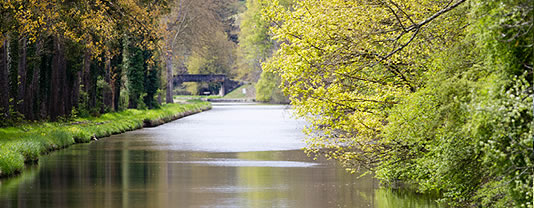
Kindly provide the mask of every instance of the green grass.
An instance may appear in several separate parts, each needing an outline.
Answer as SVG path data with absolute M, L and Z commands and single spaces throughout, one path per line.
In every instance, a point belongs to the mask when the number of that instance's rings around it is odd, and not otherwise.
M 158 109 L 144 110 L 130 109 L 120 112 L 110 113 L 104 114 L 99 117 L 79 118 L 66 122 L 56 122 L 25 124 L 15 127 L 0 128 L 0 177 L 12 175 L 21 171 L 24 167 L 25 163 L 37 161 L 40 156 L 54 150 L 64 148 L 75 143 L 82 143 L 91 141 L 93 137 L 100 138 L 127 131 L 138 129 L 147 126 L 154 126 L 194 113 L 208 109 L 212 106 L 208 102 L 192 101 L 185 104 L 167 104 Z
M 247 84 L 242 86 L 232 91 L 223 97 L 223 98 L 230 99 L 251 99 L 255 98 L 255 90 L 254 85 L 250 84 Z M 247 93 L 245 94 L 242 93 L 243 88 L 247 90 Z

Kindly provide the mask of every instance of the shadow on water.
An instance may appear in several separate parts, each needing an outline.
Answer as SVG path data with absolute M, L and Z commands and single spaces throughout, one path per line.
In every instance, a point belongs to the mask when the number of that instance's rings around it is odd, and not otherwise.
M 114 136 L 89 144 L 76 145 L 43 157 L 38 164 L 17 177 L 0 181 L 0 207 L 226 207 L 417 207 L 438 207 L 431 198 L 405 191 L 395 191 L 378 187 L 378 182 L 369 175 L 359 178 L 349 174 L 329 161 L 313 161 L 298 149 L 303 146 L 300 130 L 302 122 L 289 119 L 286 108 L 282 106 L 227 105 L 215 106 L 213 110 L 151 129 L 145 129 Z

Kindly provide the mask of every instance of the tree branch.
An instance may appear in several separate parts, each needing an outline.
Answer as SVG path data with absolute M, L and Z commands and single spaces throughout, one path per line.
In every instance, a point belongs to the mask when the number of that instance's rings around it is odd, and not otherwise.
M 455 8 L 466 1 L 467 0 L 460 0 L 454 4 L 442 9 L 426 19 L 422 21 L 407 28 L 405 33 L 401 33 L 401 35 L 397 38 L 399 39 L 404 35 L 409 32 L 414 32 L 412 36 L 407 42 L 403 44 L 399 47 L 395 49 L 391 52 L 370 66 L 372 67 L 388 58 L 402 50 L 412 42 L 420 31 L 420 28 L 432 21 L 443 14 Z

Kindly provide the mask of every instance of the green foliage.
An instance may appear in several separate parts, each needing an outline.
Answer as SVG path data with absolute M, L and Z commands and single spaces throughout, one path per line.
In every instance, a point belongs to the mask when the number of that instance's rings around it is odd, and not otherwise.
M 260 0 L 251 0 L 246 2 L 247 9 L 241 14 L 240 33 L 240 39 L 238 53 L 241 62 L 238 65 L 238 76 L 246 80 L 257 82 L 256 87 L 256 100 L 262 102 L 288 103 L 287 97 L 282 94 L 279 87 L 280 83 L 280 76 L 271 72 L 266 72 L 262 70 L 261 63 L 267 60 L 273 54 L 273 50 L 277 48 L 279 44 L 272 39 L 269 30 L 270 21 L 262 15 L 262 11 L 266 5 Z M 292 4 L 292 1 L 282 1 L 281 4 L 287 8 Z
M 157 67 L 157 65 L 152 66 L 154 67 L 149 68 L 146 73 L 145 84 L 144 82 L 146 94 L 143 100 L 149 109 L 155 108 L 159 107 L 159 103 L 156 101 L 155 96 L 157 96 L 160 84 L 160 71 Z
M 239 45 L 244 54 L 244 59 L 253 62 L 262 62 L 267 58 L 271 56 L 273 43 L 270 39 L 268 27 L 268 22 L 262 17 L 261 13 L 262 5 L 260 1 L 256 0 L 246 0 L 246 10 L 241 14 L 240 35 L 240 40 Z
M 282 44 L 273 58 L 264 65 L 266 70 L 281 75 L 283 91 L 289 95 L 298 115 L 307 118 L 311 124 L 308 130 L 308 153 L 325 156 L 339 161 L 352 173 L 364 168 L 375 171 L 377 176 L 386 184 L 400 181 L 414 185 L 422 192 L 439 192 L 443 201 L 454 207 L 532 207 L 534 172 L 533 137 L 534 133 L 533 100 L 534 30 L 532 30 L 534 14 L 533 4 L 527 0 L 473 1 L 389 1 L 334 1 L 300 0 L 290 9 L 286 9 L 275 0 L 264 9 L 264 17 L 271 19 L 273 36 Z
M 128 107 L 129 96 L 128 91 L 127 89 L 122 89 L 120 90 L 119 107 L 119 111 L 122 111 L 127 109 Z
M 499 205 L 495 207 L 520 206 L 529 206 L 526 202 L 531 201 L 532 168 L 532 99 L 523 94 L 531 84 L 523 78 L 511 78 L 500 73 L 492 73 L 494 66 L 475 65 L 460 67 L 451 63 L 468 62 L 476 60 L 475 56 L 460 57 L 445 53 L 438 56 L 446 59 L 437 65 L 443 72 L 429 75 L 429 80 L 425 87 L 406 97 L 389 112 L 388 124 L 384 131 L 385 142 L 392 147 L 384 161 L 379 166 L 377 176 L 386 181 L 402 180 L 417 183 L 422 191 L 440 190 L 444 197 L 454 206 L 466 206 L 462 203 L 479 203 L 484 207 Z M 455 71 L 463 68 L 463 72 Z
M 261 15 L 261 5 L 259 1 L 253 0 L 248 0 L 245 5 L 246 7 L 245 11 L 239 15 L 239 25 L 240 29 L 239 34 L 239 41 L 237 51 L 238 60 L 236 64 L 237 72 L 237 77 L 240 79 L 250 81 L 257 81 L 261 72 L 261 62 L 272 54 L 272 43 L 268 34 L 268 26 Z
M 109 136 L 113 134 L 140 128 L 147 124 L 156 125 L 196 112 L 210 108 L 210 104 L 206 102 L 197 101 L 185 104 L 167 104 L 158 109 L 146 110 L 129 109 L 121 112 L 108 113 L 98 117 L 78 118 L 73 121 L 67 122 L 45 123 L 32 124 L 16 127 L 0 128 L 0 176 L 7 176 L 21 171 L 24 167 L 25 162 L 37 161 L 39 156 L 53 150 L 64 148 L 75 143 L 88 142 L 94 137 L 99 138 Z
M 129 45 L 127 55 L 128 57 L 125 62 L 125 67 L 128 80 L 129 107 L 130 108 L 136 108 L 142 101 L 141 95 L 144 91 L 145 75 L 144 77 L 145 71 L 145 61 L 142 49 L 134 45 Z
M 126 72 L 126 76 L 128 80 L 127 85 L 128 92 L 125 96 L 121 91 L 121 102 L 125 102 L 122 99 L 126 99 L 128 104 L 128 108 L 147 109 L 157 108 L 160 104 L 154 99 L 160 86 L 160 80 L 161 62 L 152 60 L 152 59 L 159 60 L 159 56 L 152 51 L 141 48 L 135 45 L 135 38 L 130 38 L 125 44 L 126 52 L 124 58 L 124 67 Z M 126 103 L 122 103 L 123 106 Z
M 36 0 L 26 1 L 0 1 L 1 18 L 0 33 L 0 49 L 7 49 L 7 60 L 2 60 L 2 92 L 5 96 L 0 99 L 3 108 L 7 106 L 6 101 L 11 99 L 10 103 L 19 113 L 24 115 L 26 120 L 55 120 L 61 117 L 68 117 L 73 108 L 77 108 L 78 113 L 95 115 L 109 111 L 112 106 L 111 89 L 121 88 L 120 73 L 120 66 L 123 53 L 121 46 L 125 36 L 134 36 L 138 38 L 131 45 L 136 45 L 147 51 L 155 51 L 161 37 L 159 21 L 163 13 L 167 12 L 168 1 L 149 2 L 141 1 L 103 2 Z M 79 99 L 79 88 L 84 89 L 86 98 Z M 148 97 L 149 107 L 154 103 Z M 4 114 L 8 109 L 3 109 Z M 148 95 L 153 91 L 147 91 Z M 83 106 L 77 106 L 80 102 Z M 144 57 L 145 61 L 150 58 Z M 3 81 L 8 78 L 8 82 Z
M 193 74 L 224 74 L 229 77 L 233 77 L 234 46 L 234 43 L 229 41 L 223 32 L 218 31 L 213 35 L 213 39 L 208 41 L 203 47 L 189 57 L 187 63 L 188 73 Z M 186 83 L 186 87 L 189 92 L 194 95 L 199 95 L 203 90 L 207 90 L 211 92 L 211 94 L 217 94 L 220 88 L 220 83 Z
M 403 13 L 399 18 L 401 11 L 391 9 L 395 3 L 376 4 L 372 1 L 330 1 L 308 0 L 296 2 L 292 8 L 285 8 L 277 0 L 264 7 L 264 15 L 274 24 L 271 28 L 275 39 L 281 43 L 280 48 L 268 62 L 264 63 L 264 69 L 281 76 L 283 92 L 289 96 L 298 116 L 304 117 L 311 122 L 308 152 L 323 155 L 323 149 L 331 149 L 325 152 L 327 157 L 339 160 L 353 172 L 361 168 L 373 168 L 379 161 L 386 146 L 380 142 L 382 129 L 386 123 L 387 109 L 399 102 L 400 98 L 416 90 L 423 82 L 421 75 L 427 70 L 425 61 L 432 52 L 451 44 L 447 41 L 456 38 L 455 33 L 443 32 L 462 24 L 462 20 L 450 24 L 437 24 L 425 28 L 426 33 L 422 33 L 419 38 L 411 39 L 419 32 L 401 28 L 406 27 L 417 28 L 416 22 L 421 22 L 448 5 L 449 1 L 403 1 L 403 9 L 410 17 Z M 443 18 L 446 20 L 458 18 L 458 14 Z M 433 40 L 432 46 L 426 46 L 428 38 Z M 402 45 L 410 43 L 408 48 L 398 48 Z M 391 54 L 396 49 L 401 52 Z
M 288 103 L 287 97 L 283 95 L 279 87 L 280 83 L 280 78 L 278 75 L 271 72 L 263 71 L 260 78 L 255 86 L 256 90 L 256 101 L 262 102 L 283 103 Z
M 263 62 L 272 56 L 273 50 L 277 44 L 271 39 L 271 35 L 269 31 L 269 26 L 270 22 L 262 16 L 262 10 L 266 5 L 260 0 L 246 0 L 246 10 L 241 14 L 239 48 L 242 57 L 241 61 L 246 62 L 242 64 L 241 76 L 251 76 L 246 74 L 254 74 L 261 71 L 261 63 Z M 279 3 L 285 7 L 289 7 L 293 1 L 283 0 Z M 252 78 L 254 81 L 258 78 Z
M 8 110 L 5 115 L 5 118 L 1 119 L 0 122 L 0 127 L 11 126 L 22 123 L 24 121 L 24 117 L 22 114 L 15 110 L 15 108 L 13 105 L 9 105 Z
M 3 151 L 0 151 L 0 175 L 10 175 L 15 173 L 21 170 L 24 166 L 24 159 L 23 155 L 19 153 L 14 150 L 14 145 L 10 144 L 5 144 L 5 143 L 0 145 L 0 149 Z
M 143 100 L 143 99 L 148 96 L 147 95 L 146 93 L 141 93 L 143 94 L 140 94 L 138 98 L 136 103 L 137 103 L 136 109 L 140 110 L 144 110 L 148 109 L 148 107 Z

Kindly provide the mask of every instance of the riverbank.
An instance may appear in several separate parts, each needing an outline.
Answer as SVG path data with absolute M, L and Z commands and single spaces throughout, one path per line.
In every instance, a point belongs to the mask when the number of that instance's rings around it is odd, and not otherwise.
M 256 102 L 255 99 L 249 98 L 214 98 L 209 98 L 204 100 L 211 102 L 215 102 L 236 103 L 254 103 Z
M 38 161 L 39 157 L 52 151 L 64 148 L 76 143 L 86 143 L 92 140 L 145 127 L 152 127 L 196 113 L 206 110 L 211 109 L 211 104 L 207 102 L 196 101 L 192 101 L 184 104 L 167 104 L 158 109 L 144 110 L 130 109 L 120 112 L 103 114 L 101 117 L 80 118 L 65 122 L 54 122 L 27 124 L 15 127 L 0 128 L 0 177 L 5 177 L 18 173 L 23 170 L 24 164 Z

